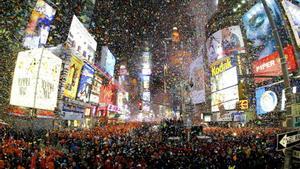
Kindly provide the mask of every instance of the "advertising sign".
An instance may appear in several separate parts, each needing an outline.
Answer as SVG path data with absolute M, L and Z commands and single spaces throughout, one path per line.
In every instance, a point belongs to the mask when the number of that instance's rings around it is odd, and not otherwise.
M 258 60 L 270 55 L 276 51 L 277 51 L 276 47 L 276 43 L 272 33 L 272 29 L 266 13 L 263 6 L 261 2 L 258 2 L 243 15 L 242 20 L 244 28 L 246 32 L 246 38 L 250 41 L 249 46 L 253 49 L 256 60 Z M 275 23 L 278 27 L 280 36 L 282 38 L 282 42 L 287 42 L 286 40 L 287 34 L 284 27 L 281 16 L 280 10 L 275 1 L 273 0 L 266 0 L 268 6 L 271 10 Z M 282 44 L 285 46 L 287 44 Z
M 238 90 L 238 85 L 234 86 L 212 93 L 211 97 L 212 101 L 211 100 L 212 110 L 213 112 L 220 111 L 221 108 L 225 110 L 232 110 L 236 108 L 236 103 L 237 103 L 239 99 Z
M 10 104 L 12 105 L 28 107 L 34 107 L 35 90 L 37 82 L 39 65 L 39 61 L 41 57 L 42 53 L 42 49 L 34 49 L 36 50 L 31 50 L 27 51 L 19 52 L 16 63 L 11 91 Z
M 45 49 L 40 48 L 37 49 L 21 52 L 18 55 L 18 56 L 14 73 L 10 102 L 11 105 L 21 106 L 42 109 L 49 110 L 53 110 L 56 106 L 57 99 L 58 85 L 62 61 L 52 53 Z
M 101 86 L 100 99 L 100 103 L 113 104 L 113 85 L 111 84 L 110 84 L 106 85 L 107 86 L 103 85 Z
M 68 74 L 66 78 L 65 86 L 64 95 L 65 96 L 72 99 L 75 99 L 76 97 L 78 86 L 78 84 L 80 76 L 81 70 L 83 66 L 84 63 L 81 60 L 74 56 L 72 56 L 70 62 Z
M 237 67 L 236 66 L 229 69 L 224 72 L 217 75 L 213 77 L 211 77 L 211 91 L 213 92 L 227 88 L 231 86 L 237 85 L 238 83 L 237 71 Z
M 70 28 L 69 35 L 68 33 L 67 43 L 71 48 L 80 53 L 82 59 L 88 60 L 90 63 L 94 63 L 95 54 L 97 45 L 97 43 L 84 26 L 78 19 L 74 14 Z
M 59 82 L 60 74 L 61 70 L 62 60 L 53 54 L 49 51 L 45 49 L 44 49 L 42 57 L 40 64 L 40 66 L 37 83 L 36 93 L 35 108 L 47 110 L 54 110 L 57 104 L 57 99 Z
M 193 104 L 197 104 L 205 102 L 205 73 L 203 65 L 203 59 L 202 57 L 203 56 L 199 57 L 190 65 L 190 80 L 192 81 L 193 85 L 191 95 Z
M 208 38 L 206 43 L 207 49 L 208 59 L 209 63 L 211 63 L 226 56 L 232 56 L 236 55 L 240 53 L 245 53 L 244 44 L 240 27 L 241 26 L 237 25 L 235 26 L 227 27 L 214 33 Z
M 143 101 L 148 101 L 149 103 L 151 99 L 150 94 L 151 96 L 150 92 L 143 92 L 142 97 Z
M 25 31 L 25 35 L 24 39 L 23 46 L 32 49 L 41 47 L 46 44 L 50 28 L 50 26 L 54 18 L 56 11 L 44 1 L 42 0 L 38 0 L 35 7 L 32 12 L 29 22 Z
M 78 99 L 84 102 L 88 102 L 89 101 L 89 97 L 92 86 L 94 73 L 95 72 L 94 68 L 87 64 L 84 64 L 81 75 L 79 85 L 77 96 Z
M 300 47 L 300 17 L 299 19 L 300 13 L 300 4 L 299 0 L 297 5 L 296 2 L 292 2 L 287 0 L 283 0 L 282 3 L 283 7 L 285 11 L 291 26 L 294 34 L 294 36 L 296 40 L 297 45 Z
M 112 53 L 110 51 L 107 46 L 103 46 L 102 48 L 101 55 L 101 67 L 105 69 L 105 71 L 113 77 L 114 75 L 114 70 L 116 62 L 116 60 Z
M 283 75 L 282 74 L 281 63 L 279 55 L 280 54 L 276 51 L 270 55 L 259 60 L 253 62 L 252 65 L 253 74 L 256 76 L 274 76 L 274 77 Z M 288 69 L 289 71 L 293 71 L 297 69 L 297 66 L 293 51 L 293 47 L 289 45 L 288 46 L 284 48 L 284 53 L 286 57 Z M 270 78 L 255 78 L 255 82 L 258 83 L 262 82 L 269 79 Z
M 90 102 L 95 103 L 99 103 L 100 91 L 102 83 L 102 79 L 97 75 L 96 76 L 95 74 L 94 79 L 91 91 L 90 98 Z

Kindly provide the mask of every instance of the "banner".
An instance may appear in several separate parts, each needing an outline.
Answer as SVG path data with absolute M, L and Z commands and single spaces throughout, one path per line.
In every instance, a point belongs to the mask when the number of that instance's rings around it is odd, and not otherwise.
M 54 9 L 45 2 L 42 0 L 38 0 L 34 9 L 32 12 L 28 25 L 25 31 L 25 35 L 24 39 L 23 46 L 31 49 L 36 48 L 38 48 L 46 44 L 50 28 L 51 23 L 53 22 L 56 11 L 55 9 Z
M 95 72 L 94 68 L 87 64 L 84 64 L 83 68 L 82 69 L 82 73 L 80 79 L 78 91 L 77 95 L 78 99 L 84 102 L 88 102 L 89 101 L 89 97 L 92 86 L 94 73 Z
M 67 40 L 67 44 L 76 51 L 79 52 L 83 60 L 87 60 L 91 63 L 94 63 L 95 59 L 95 54 L 97 46 L 97 43 L 84 26 L 78 19 L 74 14 L 72 21 L 70 28 L 70 29 Z
M 11 92 L 10 104 L 12 105 L 28 107 L 47 110 L 53 110 L 56 106 L 57 100 L 58 86 L 61 68 L 62 60 L 56 56 L 46 49 L 40 48 L 37 49 L 21 52 L 18 55 L 18 56 L 14 73 L 13 82 Z
M 90 98 L 90 102 L 97 103 L 99 103 L 99 99 L 101 90 L 100 91 L 102 84 L 102 80 L 97 74 L 96 76 L 95 74 L 94 79 L 91 91 Z
M 106 85 L 108 86 L 103 85 L 101 86 L 100 99 L 100 103 L 113 104 L 113 90 L 114 86 L 111 84 Z
M 278 52 L 276 52 L 272 54 L 257 61 L 254 61 L 252 64 L 252 68 L 254 76 L 274 76 L 274 77 L 278 76 L 282 76 L 282 71 L 280 57 Z M 293 47 L 290 45 L 288 45 L 288 46 L 284 48 L 284 53 L 286 57 L 288 69 L 290 71 L 295 71 L 297 68 L 297 66 L 294 54 Z M 255 83 L 259 83 L 269 79 L 271 78 L 255 78 Z
M 75 99 L 76 97 L 78 86 L 78 84 L 80 76 L 81 70 L 83 66 L 84 63 L 81 60 L 74 56 L 72 56 L 70 62 L 68 74 L 66 78 L 65 86 L 64 95 L 65 96 L 72 99 Z
M 227 27 L 212 34 L 207 40 L 206 45 L 209 64 L 212 63 L 217 60 L 227 56 L 234 56 L 240 53 L 245 53 L 244 44 L 240 27 L 241 26 L 237 25 L 235 26 Z
M 296 40 L 297 45 L 300 47 L 300 4 L 299 0 L 297 5 L 296 2 L 286 1 L 288 0 L 283 0 L 282 3 L 283 7 L 285 11 L 289 21 L 294 34 L 294 36 Z
M 197 104 L 205 102 L 205 73 L 203 65 L 203 56 L 199 56 L 190 66 L 190 78 L 188 78 L 192 81 L 193 85 L 191 95 L 193 104 Z

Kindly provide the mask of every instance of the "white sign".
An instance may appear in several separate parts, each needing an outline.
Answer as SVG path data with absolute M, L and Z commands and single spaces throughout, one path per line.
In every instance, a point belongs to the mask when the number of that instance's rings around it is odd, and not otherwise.
M 203 66 L 203 60 L 202 56 L 199 56 L 190 66 L 190 80 L 192 81 L 193 85 L 193 86 L 191 94 L 193 104 L 196 104 L 205 102 L 205 72 Z
M 276 93 L 272 91 L 267 91 L 263 93 L 259 101 L 260 101 L 261 106 L 262 110 L 266 112 L 270 112 L 274 110 L 276 108 L 278 101 L 278 99 Z
M 223 106 L 225 110 L 232 110 L 236 108 L 236 104 L 239 99 L 238 90 L 238 85 L 236 85 L 229 88 L 212 93 L 211 97 L 212 101 L 211 103 L 212 107 L 212 112 L 214 112 L 219 111 L 220 107 L 222 107 Z
M 67 40 L 67 44 L 76 51 L 79 52 L 82 58 L 83 59 L 87 60 L 91 63 L 94 63 L 95 54 L 97 45 L 97 43 L 84 26 L 78 19 L 74 14 L 72 21 L 70 28 L 70 29 Z
M 60 73 L 61 69 L 61 65 L 62 61 L 57 57 L 46 49 L 39 48 L 37 49 L 21 52 L 18 55 L 17 61 L 15 69 L 11 93 L 10 104 L 12 105 L 28 107 L 48 110 L 52 110 L 56 107 L 58 87 Z
M 48 110 L 52 110 L 56 107 L 59 82 L 60 72 L 61 70 L 62 60 L 53 54 L 49 51 L 45 49 L 44 49 L 40 65 L 38 80 L 36 91 L 36 97 L 35 108 Z
M 235 66 L 213 77 L 211 77 L 211 91 L 214 92 L 218 90 L 221 90 L 228 87 L 233 86 L 238 84 L 237 71 L 237 67 Z

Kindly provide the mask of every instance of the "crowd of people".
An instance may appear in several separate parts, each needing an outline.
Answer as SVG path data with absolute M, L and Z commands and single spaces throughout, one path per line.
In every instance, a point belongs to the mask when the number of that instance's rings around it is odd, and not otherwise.
M 151 130 L 153 125 L 142 123 L 128 123 L 111 126 L 107 126 L 86 130 L 37 131 L 39 132 L 25 131 L 20 131 L 16 132 L 12 129 L 5 130 L 1 130 L 0 134 L 1 138 L 0 147 L 0 169 L 5 168 L 18 168 L 16 169 L 28 168 L 32 169 L 37 168 L 45 169 L 60 168 L 69 168 L 80 169 L 91 168 L 116 169 L 163 168 L 167 169 L 176 168 L 214 168 L 219 169 L 236 168 L 240 168 L 244 169 L 249 168 L 281 168 L 283 161 L 283 153 L 275 151 L 276 133 L 281 132 L 281 129 L 275 128 L 231 128 L 209 127 L 204 129 L 204 134 L 211 139 L 200 139 L 196 137 L 189 141 L 168 142 L 168 140 L 162 140 L 161 130 Z

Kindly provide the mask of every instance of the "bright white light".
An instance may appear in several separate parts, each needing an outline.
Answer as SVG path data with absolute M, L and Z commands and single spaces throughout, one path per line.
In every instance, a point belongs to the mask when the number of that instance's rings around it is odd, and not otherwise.
M 246 0 L 242 0 L 241 3 L 244 3 L 242 4 L 246 3 Z
M 216 6 L 218 6 L 218 0 L 216 0 Z

